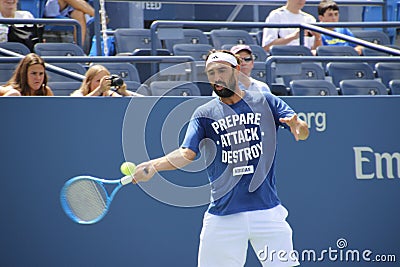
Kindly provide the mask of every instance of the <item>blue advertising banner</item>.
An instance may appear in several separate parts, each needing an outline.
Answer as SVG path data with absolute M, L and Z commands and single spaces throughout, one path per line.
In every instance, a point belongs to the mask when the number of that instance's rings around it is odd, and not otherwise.
M 158 173 L 147 185 L 128 185 L 120 190 L 113 201 L 108 214 L 99 222 L 93 225 L 80 225 L 73 222 L 65 215 L 60 205 L 59 194 L 64 183 L 73 176 L 88 175 L 108 179 L 117 179 L 122 177 L 118 166 L 126 160 L 139 163 L 148 159 L 161 156 L 175 149 L 184 136 L 188 121 L 194 109 L 210 99 L 205 97 L 193 98 L 180 97 L 100 98 L 38 97 L 2 97 L 0 101 L 1 124 L 0 133 L 0 173 L 2 180 L 0 199 L 1 220 L 0 225 L 0 266 L 196 266 L 198 245 L 203 216 L 208 203 L 207 178 L 201 162 L 195 162 L 192 167 L 184 170 Z M 400 202 L 400 124 L 398 118 L 400 111 L 400 97 L 393 96 L 341 97 L 282 97 L 310 126 L 309 140 L 296 142 L 289 131 L 280 128 L 277 137 L 277 182 L 278 192 L 283 204 L 289 211 L 288 221 L 293 229 L 294 250 L 285 252 L 271 251 L 267 243 L 263 250 L 254 252 L 249 248 L 246 266 L 260 266 L 256 257 L 262 260 L 271 259 L 285 261 L 297 256 L 302 266 L 398 266 L 400 261 L 400 218 L 398 206 Z

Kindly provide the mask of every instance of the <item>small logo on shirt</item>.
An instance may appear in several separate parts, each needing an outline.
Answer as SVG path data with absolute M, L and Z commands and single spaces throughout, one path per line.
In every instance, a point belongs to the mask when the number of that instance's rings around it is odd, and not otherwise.
M 241 175 L 254 173 L 254 169 L 253 165 L 251 165 L 249 166 L 235 167 L 233 170 L 233 176 L 237 176 Z

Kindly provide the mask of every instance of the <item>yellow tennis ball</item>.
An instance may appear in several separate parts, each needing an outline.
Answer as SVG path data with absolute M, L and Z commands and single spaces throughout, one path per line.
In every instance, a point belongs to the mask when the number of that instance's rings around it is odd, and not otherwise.
M 120 170 L 122 174 L 131 176 L 132 175 L 134 174 L 136 167 L 136 165 L 134 163 L 130 162 L 125 162 L 120 166 Z

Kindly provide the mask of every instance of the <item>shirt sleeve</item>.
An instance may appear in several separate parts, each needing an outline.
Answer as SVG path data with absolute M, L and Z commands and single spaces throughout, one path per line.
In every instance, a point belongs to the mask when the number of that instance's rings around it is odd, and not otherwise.
M 199 117 L 199 112 L 196 111 L 193 115 L 188 125 L 188 126 L 183 142 L 181 146 L 183 148 L 188 148 L 195 152 L 197 155 L 199 152 L 199 146 L 201 141 L 205 136 L 205 130 L 201 121 L 205 119 L 200 116 Z
M 262 46 L 266 46 L 267 45 L 278 38 L 279 28 L 264 28 L 263 31 Z M 279 20 L 277 20 L 276 12 L 273 12 L 273 10 L 270 14 L 265 20 L 266 23 L 279 23 Z
M 355 37 L 353 33 L 352 33 L 350 29 L 346 28 L 344 28 L 343 31 L 343 33 L 349 36 L 354 37 Z M 354 47 L 355 47 L 358 45 L 354 43 L 348 41 L 349 46 Z
M 285 102 L 282 99 L 271 94 L 267 94 L 266 97 L 267 101 L 268 101 L 270 106 L 273 113 L 274 119 L 277 126 L 281 126 L 285 128 L 289 128 L 290 127 L 286 124 L 279 121 L 280 118 L 284 118 L 293 116 L 296 112 Z

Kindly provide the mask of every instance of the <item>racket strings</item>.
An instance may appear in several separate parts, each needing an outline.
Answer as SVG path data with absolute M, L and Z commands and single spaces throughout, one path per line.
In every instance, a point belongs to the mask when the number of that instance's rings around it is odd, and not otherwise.
M 100 216 L 106 211 L 107 207 L 107 193 L 104 187 L 100 184 L 92 180 L 86 179 L 78 180 L 73 183 L 67 188 L 66 193 L 66 199 L 71 213 L 80 220 L 87 222 L 94 220 Z

